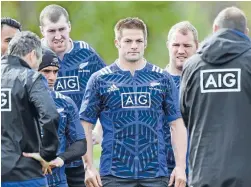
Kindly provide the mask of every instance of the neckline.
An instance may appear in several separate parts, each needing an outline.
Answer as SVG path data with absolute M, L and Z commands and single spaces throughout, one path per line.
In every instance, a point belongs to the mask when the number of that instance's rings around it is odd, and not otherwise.
M 117 58 L 114 62 L 116 69 L 122 72 L 127 72 L 132 73 L 128 70 L 124 70 L 120 67 L 118 63 L 118 59 Z M 144 58 L 145 64 L 146 65 L 142 68 L 134 71 L 136 72 L 134 73 L 138 72 L 145 71 L 149 65 L 149 62 L 145 59 Z

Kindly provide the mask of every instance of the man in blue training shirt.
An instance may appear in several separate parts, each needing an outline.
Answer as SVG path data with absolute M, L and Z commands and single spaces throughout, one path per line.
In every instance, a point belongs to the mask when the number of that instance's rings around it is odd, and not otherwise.
M 86 169 L 86 184 L 88 187 L 95 186 L 111 187 L 124 186 L 122 187 L 141 186 L 162 187 L 170 185 L 175 181 L 177 187 L 184 187 L 186 183 L 186 177 L 185 172 L 186 164 L 185 160 L 187 145 L 187 133 L 180 112 L 178 105 L 178 92 L 170 75 L 158 67 L 146 61 L 143 56 L 147 43 L 147 31 L 146 26 L 143 21 L 137 18 L 126 18 L 118 22 L 115 27 L 115 44 L 118 49 L 119 57 L 113 64 L 99 71 L 92 75 L 87 84 L 86 92 L 83 100 L 80 112 L 80 117 L 85 130 L 88 146 L 86 155 L 84 156 Z M 173 177 L 169 181 L 168 176 L 163 128 L 162 128 L 165 117 L 173 128 L 172 141 L 175 146 L 176 163 L 177 163 Z M 99 117 L 103 130 L 102 152 L 100 164 L 100 175 L 98 173 L 92 163 L 92 125 L 95 124 Z
M 40 28 L 43 36 L 42 43 L 56 53 L 59 59 L 59 63 L 60 65 L 57 80 L 54 87 L 56 91 L 60 92 L 70 97 L 76 104 L 78 108 L 80 108 L 86 85 L 89 78 L 93 73 L 99 70 L 105 66 L 104 62 L 96 52 L 86 42 L 80 41 L 72 41 L 69 35 L 71 30 L 71 26 L 68 13 L 64 8 L 58 5 L 50 5 L 45 7 L 42 11 L 40 15 Z M 80 158 L 68 165 L 66 165 L 66 172 L 68 184 L 71 187 L 84 187 L 84 169 L 83 162 L 81 158 Z
M 166 45 L 168 49 L 170 58 L 168 66 L 166 67 L 166 71 L 170 73 L 174 81 L 176 86 L 179 91 L 180 85 L 180 78 L 185 61 L 194 54 L 195 54 L 197 49 L 198 49 L 198 33 L 196 29 L 190 22 L 186 21 L 183 21 L 173 25 L 168 34 Z M 167 146 L 167 161 L 169 173 L 170 175 L 175 167 L 175 160 L 172 147 L 171 144 L 171 138 L 170 129 L 169 125 L 165 125 L 164 128 L 165 138 Z
M 60 142 L 57 154 L 57 158 L 50 162 L 51 167 L 57 167 L 53 169 L 51 174 L 46 175 L 48 181 L 49 187 L 68 187 L 65 173 L 65 167 L 64 163 L 72 161 L 86 153 L 86 141 L 83 128 L 80 122 L 78 110 L 75 104 L 72 99 L 57 92 L 53 90 L 56 79 L 59 67 L 58 59 L 55 53 L 48 49 L 44 49 L 43 52 L 42 62 L 38 69 L 40 73 L 44 75 L 47 80 L 50 89 L 50 93 L 56 105 L 57 110 L 60 115 L 58 130 L 58 135 Z

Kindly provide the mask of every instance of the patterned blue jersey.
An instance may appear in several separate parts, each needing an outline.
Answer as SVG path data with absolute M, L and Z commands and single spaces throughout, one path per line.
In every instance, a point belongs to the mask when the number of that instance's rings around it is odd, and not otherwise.
M 51 95 L 56 105 L 57 110 L 60 115 L 60 118 L 58 130 L 58 135 L 60 143 L 59 146 L 57 154 L 58 155 L 64 152 L 65 152 L 66 148 L 75 142 L 79 140 L 81 140 L 85 138 L 84 130 L 80 122 L 78 109 L 77 108 L 73 100 L 70 98 L 59 93 L 60 92 L 51 91 Z M 64 166 L 60 168 L 54 168 L 53 170 L 53 174 L 51 175 L 46 175 L 48 182 L 49 186 L 52 187 L 56 186 L 60 184 L 64 184 L 66 183 L 65 166 Z
M 100 163 L 100 176 L 111 175 L 123 178 L 130 178 L 134 179 L 147 178 L 153 178 L 161 176 L 167 176 L 168 172 L 166 158 L 165 146 L 163 134 L 163 122 L 165 117 L 169 122 L 181 117 L 178 102 L 178 92 L 170 75 L 158 67 L 149 63 L 141 70 L 136 70 L 133 77 L 129 71 L 122 71 L 115 63 L 99 71 L 93 75 L 88 82 L 84 98 L 80 112 L 80 118 L 94 125 L 99 117 L 103 130 L 102 152 Z
M 165 119 L 165 125 L 163 126 L 164 132 L 164 137 L 166 145 L 167 156 L 166 159 L 167 157 L 167 162 L 169 173 L 170 175 L 171 173 L 175 167 L 176 163 L 175 165 L 175 159 L 171 143 L 171 140 L 170 127 L 167 121 Z M 171 75 L 178 90 L 179 90 L 180 86 L 180 76 Z
M 95 72 L 106 66 L 103 61 L 97 53 L 86 43 L 82 41 L 74 41 L 72 50 L 68 53 L 65 54 L 61 62 L 59 58 L 60 64 L 60 69 L 59 67 L 58 77 L 54 87 L 55 91 L 61 92 L 61 93 L 70 97 L 74 101 L 78 108 L 79 111 L 84 94 L 87 82 L 91 75 Z M 75 167 L 79 166 L 83 164 L 82 159 L 77 160 L 66 165 L 66 167 Z
M 65 54 L 61 62 L 59 58 L 60 64 L 60 69 L 59 67 L 58 77 L 54 87 L 55 91 L 61 92 L 65 95 L 69 96 L 75 103 L 79 110 L 81 105 L 87 82 L 91 75 L 95 72 L 106 66 L 103 61 L 97 53 L 86 43 L 82 41 L 74 41 L 72 50 L 70 52 Z
M 179 92 L 180 84 L 180 76 L 178 75 L 171 75 L 178 90 Z

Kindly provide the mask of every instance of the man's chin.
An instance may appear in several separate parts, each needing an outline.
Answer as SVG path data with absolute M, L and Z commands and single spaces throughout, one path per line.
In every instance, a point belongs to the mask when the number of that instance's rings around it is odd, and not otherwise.
M 67 49 L 64 47 L 55 47 L 53 51 L 56 53 L 61 53 L 65 51 Z
M 126 58 L 127 62 L 134 63 L 138 62 L 140 59 L 141 58 L 127 58 L 127 60 Z

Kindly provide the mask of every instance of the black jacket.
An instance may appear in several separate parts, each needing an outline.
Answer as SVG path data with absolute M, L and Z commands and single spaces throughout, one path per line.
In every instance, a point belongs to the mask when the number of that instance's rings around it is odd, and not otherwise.
M 13 56 L 6 56 L 1 59 L 1 146 L 1 168 L 2 182 L 9 181 L 21 181 L 41 177 L 43 177 L 40 163 L 30 158 L 23 157 L 21 152 L 26 152 L 31 153 L 36 152 L 40 152 L 41 156 L 46 160 L 51 160 L 56 157 L 58 145 L 57 128 L 59 117 L 54 103 L 45 85 L 45 83 L 41 74 L 33 70 L 31 70 L 28 64 L 20 58 Z M 43 139 L 41 136 L 41 126 L 43 130 Z
M 181 111 L 190 136 L 189 163 L 189 184 L 194 187 L 251 187 L 251 151 L 250 147 L 251 139 L 251 43 L 249 38 L 241 32 L 234 30 L 222 29 L 215 33 L 204 42 L 196 54 L 186 62 L 182 76 L 181 87 Z

